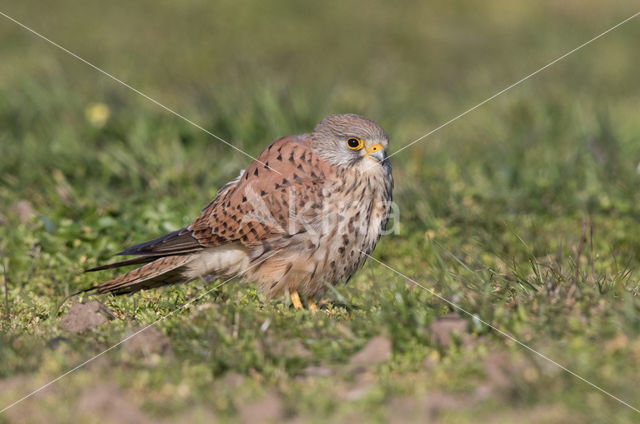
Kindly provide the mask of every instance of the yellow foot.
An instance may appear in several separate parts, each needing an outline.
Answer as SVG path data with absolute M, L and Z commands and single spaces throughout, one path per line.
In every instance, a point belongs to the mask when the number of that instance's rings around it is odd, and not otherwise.
M 297 291 L 295 290 L 291 292 L 291 299 L 295 309 L 304 309 L 300 299 L 300 297 Z
M 314 299 L 310 297 L 309 299 L 308 297 L 308 306 L 310 311 L 314 314 L 315 314 L 317 310 L 317 306 Z

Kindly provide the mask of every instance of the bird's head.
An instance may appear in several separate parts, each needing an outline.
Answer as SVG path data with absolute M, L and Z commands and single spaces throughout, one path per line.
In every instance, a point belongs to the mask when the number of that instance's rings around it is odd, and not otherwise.
M 388 166 L 386 151 L 389 142 L 388 135 L 378 124 L 364 117 L 354 114 L 336 114 L 324 118 L 316 127 L 311 135 L 311 142 L 313 150 L 319 154 L 324 160 L 333 165 L 373 171 Z

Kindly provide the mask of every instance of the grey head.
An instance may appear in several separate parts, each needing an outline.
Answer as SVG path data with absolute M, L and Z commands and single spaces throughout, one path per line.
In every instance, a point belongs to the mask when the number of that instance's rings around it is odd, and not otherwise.
M 324 118 L 316 127 L 311 135 L 311 147 L 316 152 L 326 161 L 332 165 L 344 167 L 357 167 L 363 170 L 373 170 L 387 164 L 386 157 L 386 151 L 389 141 L 388 135 L 376 122 L 355 114 L 335 114 Z

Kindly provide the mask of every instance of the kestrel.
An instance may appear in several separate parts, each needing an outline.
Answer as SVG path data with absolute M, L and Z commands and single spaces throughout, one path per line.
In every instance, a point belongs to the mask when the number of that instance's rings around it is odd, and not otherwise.
M 296 308 L 302 308 L 300 297 L 306 298 L 310 309 L 315 310 L 315 299 L 323 294 L 330 285 L 348 281 L 363 264 L 385 230 L 390 212 L 393 184 L 391 166 L 385 153 L 389 140 L 384 130 L 375 122 L 354 114 L 329 115 L 318 124 L 311 134 L 284 137 L 272 143 L 239 176 L 222 187 L 215 198 L 202 211 L 201 215 L 189 226 L 151 241 L 134 246 L 117 255 L 134 255 L 135 258 L 90 269 L 94 271 L 134 264 L 146 264 L 94 287 L 95 292 L 121 294 L 204 278 L 208 280 L 234 277 L 257 283 L 269 298 L 289 292 Z

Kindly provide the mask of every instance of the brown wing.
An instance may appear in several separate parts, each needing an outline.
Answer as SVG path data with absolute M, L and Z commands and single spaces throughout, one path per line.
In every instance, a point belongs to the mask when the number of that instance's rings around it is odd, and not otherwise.
M 330 169 L 328 165 L 310 150 L 308 136 L 292 136 L 275 141 L 238 177 L 221 188 L 216 197 L 190 226 L 122 251 L 117 255 L 136 255 L 136 258 L 105 265 L 87 270 L 89 272 L 129 265 L 151 262 L 159 258 L 175 255 L 185 255 L 197 252 L 205 248 L 239 241 L 246 246 L 253 246 L 276 235 L 281 235 L 304 231 L 304 227 L 290 222 L 290 216 L 304 211 L 302 218 L 308 219 L 310 212 L 321 209 L 322 185 Z
M 308 136 L 294 136 L 281 139 L 271 144 L 258 158 L 259 162 L 253 162 L 240 177 L 239 181 L 215 199 L 189 228 L 193 237 L 202 245 L 213 246 L 233 242 L 240 242 L 247 246 L 253 246 L 276 235 L 290 234 L 305 230 L 298 225 L 292 225 L 290 216 L 297 216 L 301 210 L 308 212 L 322 208 L 322 189 L 325 180 L 331 171 L 330 166 L 311 151 Z

